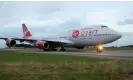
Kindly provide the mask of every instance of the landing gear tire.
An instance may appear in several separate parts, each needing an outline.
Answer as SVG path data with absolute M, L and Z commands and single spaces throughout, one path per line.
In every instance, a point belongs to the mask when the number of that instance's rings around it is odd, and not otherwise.
M 61 47 L 60 51 L 67 51 L 63 48 L 65 47 Z
M 60 51 L 67 51 L 64 49 L 60 49 Z
M 63 48 L 61 48 L 60 51 L 67 51 Z
M 53 51 L 57 51 L 57 49 L 50 49 Z

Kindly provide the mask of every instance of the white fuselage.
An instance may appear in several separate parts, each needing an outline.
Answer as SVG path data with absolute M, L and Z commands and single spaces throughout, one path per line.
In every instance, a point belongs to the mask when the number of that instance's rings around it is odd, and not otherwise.
M 93 46 L 101 44 L 105 44 L 110 43 L 117 40 L 117 39 L 121 38 L 122 35 L 119 33 L 113 30 L 108 28 L 109 27 L 103 27 L 99 26 L 99 27 L 86 28 L 74 30 L 72 30 L 65 32 L 61 33 L 58 35 L 51 37 L 47 37 L 44 39 L 52 40 L 50 39 L 55 40 L 61 40 L 59 41 L 66 40 L 70 42 L 70 43 L 64 45 L 62 45 L 67 47 L 78 46 Z

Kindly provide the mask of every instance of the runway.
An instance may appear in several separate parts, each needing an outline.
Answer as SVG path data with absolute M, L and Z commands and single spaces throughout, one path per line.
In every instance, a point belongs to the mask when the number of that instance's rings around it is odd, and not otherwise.
M 60 54 L 65 55 L 80 56 L 86 56 L 92 58 L 101 58 L 110 59 L 114 59 L 121 60 L 119 59 L 126 60 L 133 60 L 133 50 L 124 50 L 110 51 L 104 51 L 101 53 L 100 54 L 95 51 L 90 51 L 78 52 L 64 51 L 66 52 L 53 51 L 49 52 L 47 51 L 45 52 L 41 50 L 35 50 L 31 49 L 33 50 L 29 49 L 0 49 L 0 51 L 16 51 L 29 53 L 33 53 L 48 54 Z

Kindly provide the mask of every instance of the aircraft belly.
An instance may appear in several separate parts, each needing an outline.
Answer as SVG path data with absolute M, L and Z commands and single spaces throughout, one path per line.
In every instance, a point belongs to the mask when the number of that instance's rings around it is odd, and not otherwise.
M 92 45 L 92 41 L 86 38 L 78 38 L 77 40 L 73 40 L 73 42 L 77 45 Z
M 98 38 L 94 37 L 96 38 L 92 37 L 88 37 L 90 38 L 81 38 L 77 40 L 75 40 L 75 43 L 79 45 L 91 45 L 89 46 L 93 45 L 97 45 L 105 42 L 106 41 L 102 38 Z
M 81 46 L 85 45 L 83 46 L 90 46 L 88 45 L 92 46 L 100 44 L 105 44 L 109 42 L 109 40 L 107 38 L 99 36 L 88 36 L 86 37 L 79 37 L 75 39 L 74 38 L 70 38 L 71 41 L 74 42 L 74 45 L 83 45 Z M 74 46 L 70 44 L 69 44 L 66 45 L 69 46 Z

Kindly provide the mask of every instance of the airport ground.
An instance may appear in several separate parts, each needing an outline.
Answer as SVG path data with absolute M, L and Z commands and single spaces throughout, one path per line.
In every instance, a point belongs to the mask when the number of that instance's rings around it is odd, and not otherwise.
M 68 49 L 68 51 L 64 52 L 42 52 L 41 50 L 33 49 L 0 49 L 0 80 L 132 80 L 133 78 L 133 70 L 132 65 L 133 67 L 133 63 L 132 59 L 128 59 L 122 58 L 119 59 L 119 57 L 125 56 L 131 57 L 132 58 L 133 50 L 130 49 L 126 50 L 125 48 L 121 50 L 117 48 L 118 49 L 110 50 L 105 50 L 102 55 L 97 55 L 94 49 L 91 49 L 91 51 L 84 50 L 86 51 L 80 51 L 80 50 L 76 52 L 75 51 L 74 49 Z M 120 56 L 118 57 L 112 58 L 108 58 L 106 55 L 105 58 L 99 59 L 98 57 L 99 57 L 104 55 L 108 53 L 109 54 Z M 93 53 L 97 57 L 92 57 Z M 69 55 L 72 54 L 71 56 Z M 76 53 L 76 57 L 75 55 Z

